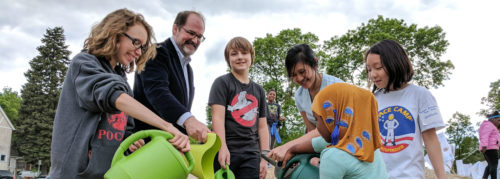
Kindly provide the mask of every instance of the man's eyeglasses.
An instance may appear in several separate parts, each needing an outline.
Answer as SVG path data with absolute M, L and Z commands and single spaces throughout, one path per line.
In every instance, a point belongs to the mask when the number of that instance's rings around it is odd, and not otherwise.
M 195 32 L 191 30 L 185 29 L 187 28 L 182 27 L 183 30 L 187 33 L 191 35 L 191 37 L 194 37 L 192 38 L 197 37 L 202 42 L 206 39 L 202 34 L 198 34 Z
M 146 47 L 141 44 L 142 42 L 140 40 L 133 38 L 127 34 L 125 33 L 123 33 L 124 35 L 132 41 L 133 46 L 137 49 L 139 49 L 140 48 L 142 53 L 145 53 L 147 49 L 147 47 Z

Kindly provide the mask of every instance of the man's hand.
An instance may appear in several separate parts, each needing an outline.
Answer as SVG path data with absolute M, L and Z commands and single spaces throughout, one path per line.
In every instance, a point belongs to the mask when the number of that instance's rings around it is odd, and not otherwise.
M 229 166 L 230 164 L 230 153 L 227 147 L 228 146 L 222 146 L 220 150 L 219 151 L 218 155 L 218 159 L 219 165 L 222 167 L 220 168 L 226 169 L 226 165 Z
M 484 154 L 486 152 L 487 148 L 486 146 L 483 146 L 480 151 Z
M 198 141 L 202 142 L 206 142 L 206 139 L 207 133 L 211 132 L 206 125 L 197 120 L 194 116 L 191 116 L 185 121 L 184 126 L 187 132 L 188 136 L 192 137 Z

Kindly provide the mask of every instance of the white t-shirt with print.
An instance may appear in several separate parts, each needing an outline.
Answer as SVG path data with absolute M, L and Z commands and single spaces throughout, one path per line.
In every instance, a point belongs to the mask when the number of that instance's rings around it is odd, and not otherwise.
M 378 117 L 379 127 L 381 136 L 382 146 L 380 150 L 386 166 L 389 178 L 425 178 L 424 158 L 423 141 L 421 135 L 423 131 L 434 128 L 438 130 L 445 126 L 442 119 L 436 100 L 428 90 L 419 86 L 410 84 L 401 90 L 386 92 L 378 91 L 374 94 L 378 102 L 379 110 Z

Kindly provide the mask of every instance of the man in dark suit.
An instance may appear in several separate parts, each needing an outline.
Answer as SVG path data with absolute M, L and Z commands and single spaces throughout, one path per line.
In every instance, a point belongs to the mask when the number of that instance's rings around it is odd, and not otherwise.
M 134 90 L 134 97 L 165 120 L 175 125 L 181 131 L 199 141 L 206 141 L 206 133 L 210 131 L 207 126 L 196 119 L 190 112 L 194 96 L 193 75 L 191 67 L 189 63 L 191 60 L 190 56 L 194 53 L 205 38 L 203 35 L 205 29 L 204 18 L 200 13 L 193 11 L 182 11 L 177 14 L 172 30 L 173 36 L 158 44 L 156 57 L 148 61 L 144 70 L 135 76 Z M 151 125 L 135 120 L 137 130 L 154 129 Z

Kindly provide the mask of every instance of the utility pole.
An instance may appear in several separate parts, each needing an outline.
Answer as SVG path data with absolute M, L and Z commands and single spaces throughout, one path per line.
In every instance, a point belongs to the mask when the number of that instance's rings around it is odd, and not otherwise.
M 38 177 L 40 174 L 40 166 L 42 161 L 40 160 L 38 160 Z

